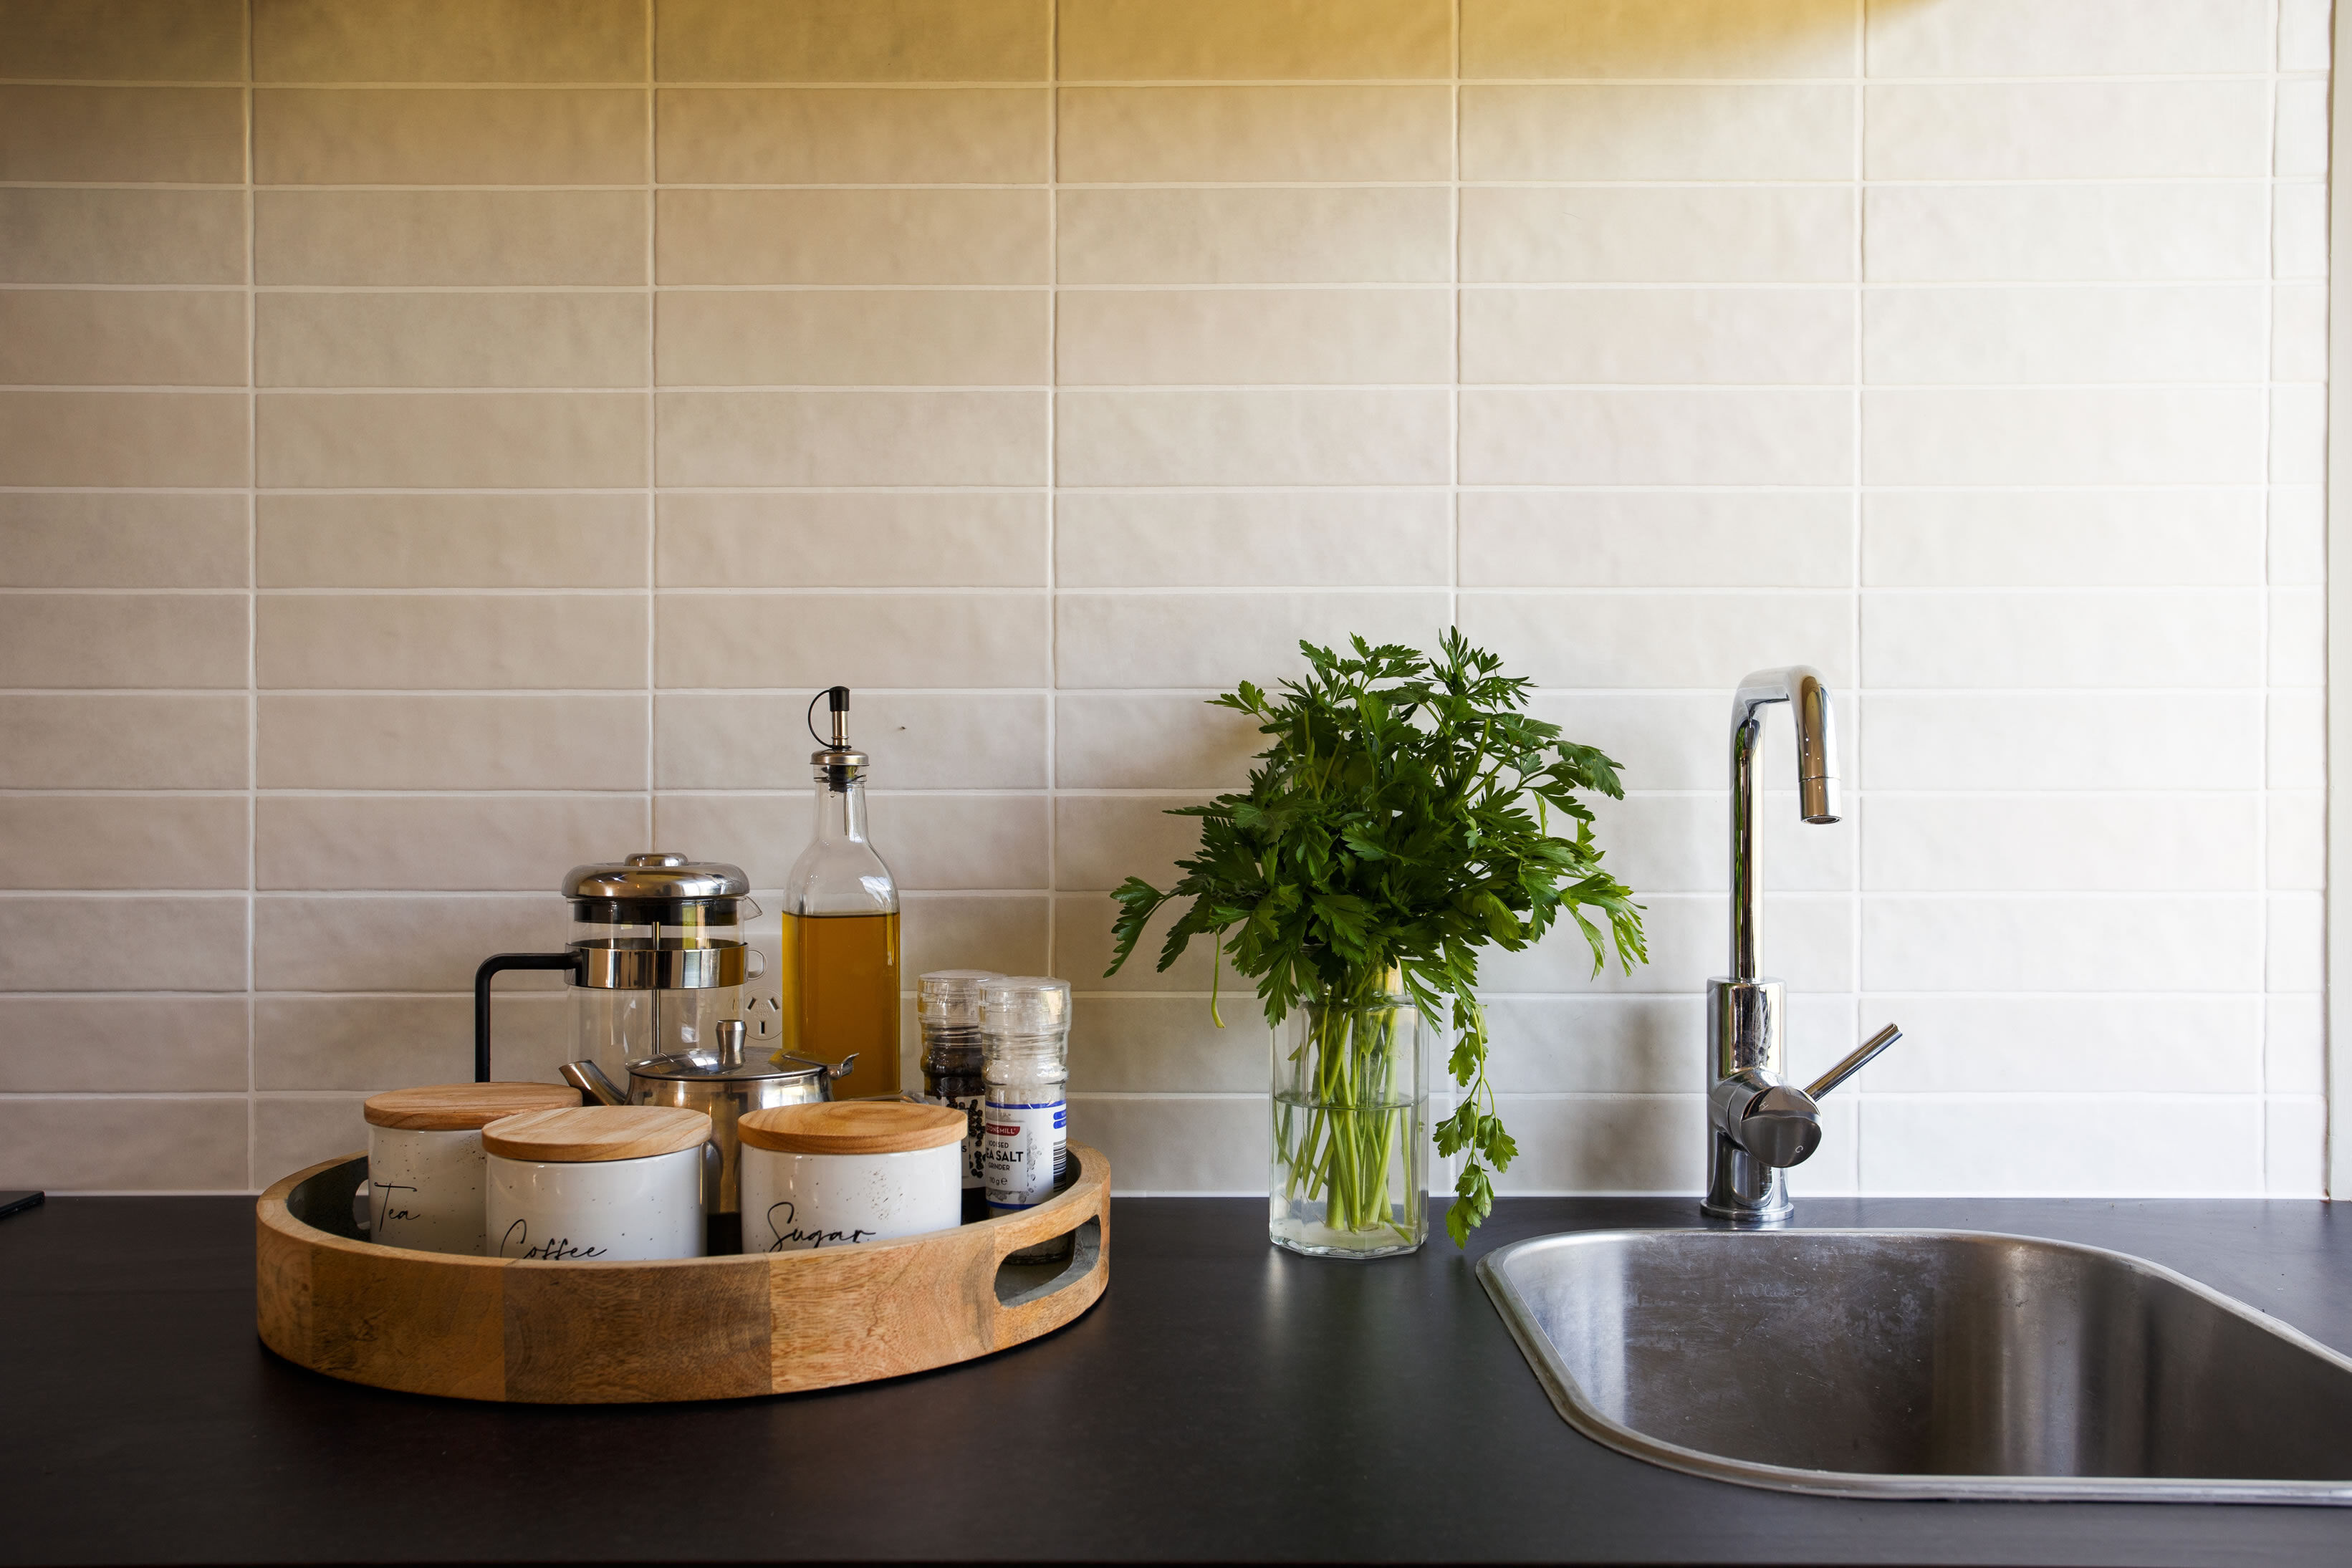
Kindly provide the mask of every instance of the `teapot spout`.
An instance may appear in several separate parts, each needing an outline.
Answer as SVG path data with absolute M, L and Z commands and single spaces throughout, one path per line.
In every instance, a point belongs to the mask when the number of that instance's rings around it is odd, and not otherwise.
M 566 1082 L 582 1092 L 588 1101 L 603 1105 L 620 1106 L 628 1104 L 629 1101 L 592 1060 L 564 1063 L 560 1071 Z

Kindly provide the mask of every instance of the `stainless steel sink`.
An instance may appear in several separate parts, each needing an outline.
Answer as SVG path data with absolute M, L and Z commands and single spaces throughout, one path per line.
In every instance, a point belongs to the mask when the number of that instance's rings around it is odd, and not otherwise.
M 1780 1490 L 1852 1496 L 2352 1503 L 2352 1359 L 2181 1275 L 2140 1259 L 2086 1246 L 1971 1230 L 1609 1231 L 1557 1235 L 1504 1246 L 1480 1260 L 1479 1276 L 1555 1405 L 1576 1429 L 1625 1453 L 1689 1473 Z

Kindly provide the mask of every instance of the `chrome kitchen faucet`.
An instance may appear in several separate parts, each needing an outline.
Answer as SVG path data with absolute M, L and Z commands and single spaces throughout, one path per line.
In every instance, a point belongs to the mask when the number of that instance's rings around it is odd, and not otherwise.
M 1707 1024 L 1710 1063 L 1708 1190 L 1701 1208 L 1706 1216 L 1747 1225 L 1778 1225 L 1792 1212 L 1783 1171 L 1811 1155 L 1822 1137 L 1818 1102 L 1900 1038 L 1897 1027 L 1888 1024 L 1818 1079 L 1801 1089 L 1783 1082 L 1785 988 L 1780 980 L 1759 976 L 1760 907 L 1757 823 L 1760 790 L 1755 763 L 1765 706 L 1788 701 L 1796 729 L 1801 815 L 1806 823 L 1829 824 L 1840 820 L 1831 694 L 1813 668 L 1795 665 L 1749 674 L 1735 694 L 1731 725 L 1730 872 L 1731 974 L 1707 984 Z

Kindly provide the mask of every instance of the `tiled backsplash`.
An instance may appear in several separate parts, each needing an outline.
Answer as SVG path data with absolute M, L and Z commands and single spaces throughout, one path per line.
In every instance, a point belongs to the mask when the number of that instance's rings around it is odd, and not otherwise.
M 467 1071 L 469 975 L 484 954 L 557 942 L 564 868 L 652 846 L 739 861 L 772 889 L 805 835 L 805 694 L 844 681 L 877 766 L 877 834 L 908 889 L 908 966 L 1055 969 L 1080 985 L 1073 1121 L 1139 1192 L 1262 1188 L 1264 1033 L 1209 1025 L 1206 956 L 1103 981 L 1110 884 L 1167 869 L 1188 829 L 1160 811 L 1239 779 L 1249 741 L 1201 698 L 1295 668 L 1297 637 L 1429 640 L 1451 619 L 1539 683 L 1541 711 L 1622 758 L 1632 794 L 1603 815 L 1612 862 L 1648 904 L 1653 964 L 1593 980 L 1574 939 L 1487 965 L 1520 1190 L 1696 1191 L 1702 1173 L 1700 985 L 1723 965 L 1727 696 L 1751 666 L 1813 662 L 1840 693 L 1849 821 L 1801 828 L 1778 716 L 1767 782 L 1768 965 L 1792 986 L 1797 1066 L 1818 1066 L 1889 1017 L 1907 1040 L 1841 1096 L 1799 1191 L 2311 1194 L 2320 1189 L 2326 0 L 0 0 L 0 1186 L 236 1190 L 359 1144 L 358 1095 Z M 563 1009 L 519 980 L 501 1066 L 544 1075 L 559 1058 Z

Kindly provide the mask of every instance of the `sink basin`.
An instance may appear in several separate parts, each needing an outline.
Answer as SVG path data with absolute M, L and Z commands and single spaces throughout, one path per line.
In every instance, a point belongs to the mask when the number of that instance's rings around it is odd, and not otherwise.
M 1766 1488 L 1848 1496 L 2352 1503 L 2352 1359 L 2184 1276 L 2137 1258 L 2082 1245 L 1982 1232 L 1898 1229 L 1608 1231 L 1563 1234 L 1504 1246 L 1480 1260 L 1479 1276 L 1557 1408 L 1581 1433 L 1628 1454 L 1682 1471 Z

